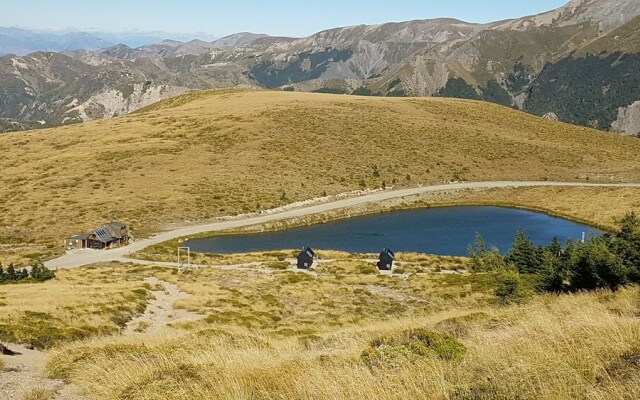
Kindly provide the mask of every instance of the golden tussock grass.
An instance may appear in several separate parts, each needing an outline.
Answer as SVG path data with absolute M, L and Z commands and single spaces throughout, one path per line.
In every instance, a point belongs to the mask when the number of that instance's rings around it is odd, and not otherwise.
M 60 343 L 83 339 L 94 336 L 100 336 L 118 333 L 125 323 L 145 310 L 148 298 L 152 289 L 140 281 L 147 269 L 137 268 L 122 269 L 119 265 L 101 265 L 100 268 L 93 267 L 74 270 L 62 270 L 57 272 L 55 279 L 42 283 L 31 283 L 7 285 L 0 286 L 0 302 L 2 309 L 0 316 L 0 340 L 18 344 L 29 343 L 39 348 L 48 348 Z
M 54 400 L 56 397 L 56 391 L 52 389 L 42 388 L 34 388 L 25 393 L 21 398 L 21 400 Z
M 261 330 L 280 336 L 303 334 L 314 334 L 328 327 L 345 326 L 371 319 L 376 320 L 421 315 L 445 308 L 462 307 L 490 301 L 493 277 L 486 275 L 469 275 L 454 277 L 432 273 L 436 269 L 442 269 L 455 265 L 462 269 L 467 260 L 449 258 L 428 257 L 413 262 L 407 261 L 403 264 L 407 275 L 383 276 L 379 275 L 372 261 L 349 257 L 333 259 L 316 266 L 312 274 L 291 270 L 269 269 L 269 261 L 256 265 L 231 269 L 217 268 L 204 268 L 184 274 L 176 274 L 173 270 L 157 271 L 155 277 L 177 285 L 191 296 L 177 301 L 175 306 L 202 315 L 207 324 L 239 326 L 254 330 Z M 420 275 L 409 275 L 410 271 L 420 271 Z M 428 298 L 423 294 L 427 292 L 432 293 Z
M 109 220 L 118 219 L 131 224 L 140 237 L 174 224 L 182 225 L 213 218 L 271 208 L 291 202 L 367 188 L 408 186 L 463 180 L 488 180 L 639 181 L 640 171 L 636 156 L 640 153 L 640 141 L 579 127 L 551 122 L 496 105 L 465 100 L 368 98 L 314 94 L 255 91 L 215 91 L 188 95 L 156 105 L 126 117 L 53 129 L 0 135 L 0 199 L 0 255 L 5 263 L 60 254 L 64 236 L 89 230 Z
M 346 253 L 326 252 L 334 260 L 317 266 L 314 274 L 249 267 L 226 270 L 214 266 L 179 275 L 175 270 L 116 264 L 59 272 L 58 279 L 42 284 L 10 287 L 24 290 L 4 299 L 13 313 L 48 313 L 63 321 L 70 330 L 91 322 L 99 326 L 109 318 L 94 308 L 144 287 L 143 279 L 150 276 L 175 284 L 190 296 L 177 301 L 174 305 L 203 315 L 200 320 L 168 327 L 154 334 L 120 336 L 111 331 L 77 341 L 69 338 L 57 342 L 47 366 L 47 376 L 75 382 L 93 399 L 300 399 L 370 398 L 489 399 L 512 398 L 515 393 L 525 398 L 566 399 L 636 399 L 640 394 L 640 287 L 629 287 L 614 293 L 608 291 L 567 295 L 537 295 L 526 305 L 503 307 L 494 302 L 495 277 L 491 274 L 448 275 L 430 272 L 385 276 L 366 270 L 372 263 Z M 445 336 L 449 344 L 414 342 L 406 331 Z M 407 267 L 438 263 L 436 257 L 410 254 L 402 257 Z M 28 300 L 48 284 L 47 301 Z M 407 336 L 409 341 L 374 347 Z M 85 282 L 88 287 L 71 291 L 72 285 Z M 137 299 L 126 303 L 139 310 Z M 97 305 L 87 304 L 90 297 Z
M 530 305 L 508 308 L 482 307 L 466 310 L 445 310 L 423 317 L 372 321 L 322 332 L 317 335 L 278 338 L 258 331 L 245 331 L 230 327 L 192 331 L 173 331 L 153 337 L 102 339 L 68 346 L 54 355 L 48 366 L 48 373 L 53 377 L 68 379 L 80 385 L 98 399 L 179 399 L 188 398 L 211 399 L 331 399 L 340 398 L 363 399 L 377 398 L 394 399 L 418 398 L 443 399 L 513 398 L 516 393 L 523 398 L 568 399 L 633 399 L 640 396 L 640 378 L 638 360 L 640 356 L 640 323 L 637 319 L 639 294 L 637 287 L 616 292 L 537 297 Z M 417 328 L 453 332 L 456 341 L 467 350 L 451 360 L 433 356 L 404 358 L 400 348 L 394 363 L 371 367 L 364 362 L 362 354 L 376 337 L 398 337 L 403 331 Z

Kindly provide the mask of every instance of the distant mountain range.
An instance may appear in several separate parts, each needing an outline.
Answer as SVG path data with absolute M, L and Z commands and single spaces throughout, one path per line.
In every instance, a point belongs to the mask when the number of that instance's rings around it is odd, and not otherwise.
M 95 50 L 104 49 L 120 43 L 133 47 L 139 47 L 159 43 L 165 40 L 188 41 L 195 39 L 202 40 L 214 40 L 218 38 L 212 35 L 204 34 L 180 34 L 161 32 L 95 32 L 59 31 L 36 31 L 18 28 L 12 28 L 0 27 L 0 56 L 10 54 L 22 56 L 39 51 L 54 52 L 82 50 Z
M 92 50 L 102 49 L 113 45 L 113 43 L 96 36 L 83 32 L 73 32 L 57 34 L 45 33 L 40 33 L 28 30 L 15 28 L 6 28 L 0 27 L 0 55 L 12 54 L 19 55 L 24 55 L 38 51 L 52 51 L 77 50 L 81 49 Z
M 7 56 L 0 58 L 0 130 L 14 130 L 71 123 L 125 114 L 153 102 L 188 91 L 220 87 L 259 87 L 284 90 L 383 96 L 446 96 L 490 101 L 553 119 L 634 135 L 640 130 L 640 0 L 573 0 L 565 6 L 544 14 L 486 24 L 473 24 L 451 19 L 420 20 L 371 26 L 357 26 L 327 30 L 302 39 L 240 33 L 214 41 L 167 41 L 134 48 L 121 44 L 100 49 L 100 41 L 81 50 L 63 49 L 58 53 L 40 52 L 21 57 Z

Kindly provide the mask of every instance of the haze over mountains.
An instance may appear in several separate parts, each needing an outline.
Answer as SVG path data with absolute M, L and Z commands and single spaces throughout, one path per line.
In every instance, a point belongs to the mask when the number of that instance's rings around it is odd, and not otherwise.
M 39 51 L 50 51 L 54 52 L 84 50 L 95 50 L 104 49 L 122 43 L 132 47 L 139 47 L 159 43 L 165 40 L 188 41 L 196 39 L 203 40 L 214 40 L 218 38 L 213 35 L 201 33 L 197 34 L 181 34 L 162 32 L 145 32 L 141 31 L 119 32 L 111 32 L 64 30 L 51 30 L 35 31 L 27 29 L 12 27 L 0 27 L 0 57 L 9 54 L 22 56 Z
M 122 115 L 162 99 L 193 90 L 224 87 L 258 87 L 287 90 L 386 96 L 449 96 L 490 101 L 563 121 L 634 135 L 640 133 L 640 22 L 640 2 L 636 0 L 573 0 L 562 8 L 538 15 L 486 24 L 473 24 L 451 19 L 420 20 L 371 26 L 356 26 L 327 30 L 305 38 L 289 38 L 241 33 L 211 42 L 198 40 L 187 42 L 167 41 L 136 48 L 120 44 L 100 49 L 100 42 L 89 43 L 81 50 L 66 49 L 63 53 L 39 52 L 24 56 L 5 56 L 0 59 L 0 130 L 14 130 L 57 125 Z

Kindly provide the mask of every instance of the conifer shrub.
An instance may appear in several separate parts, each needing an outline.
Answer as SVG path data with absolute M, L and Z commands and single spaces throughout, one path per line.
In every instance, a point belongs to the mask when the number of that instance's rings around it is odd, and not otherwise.
M 481 236 L 477 236 L 473 246 L 469 247 L 470 267 L 472 272 L 498 272 L 496 295 L 502 304 L 522 303 L 528 295 L 528 281 L 535 278 L 537 290 L 544 292 L 572 292 L 589 290 L 608 289 L 614 291 L 630 283 L 640 283 L 640 218 L 634 213 L 629 213 L 619 221 L 619 230 L 614 234 L 607 233 L 599 237 L 591 237 L 583 242 L 568 240 L 564 247 L 556 237 L 548 246 L 536 246 L 527 238 L 522 230 L 518 230 L 512 249 L 503 257 L 496 248 L 488 252 Z
M 30 272 L 27 268 L 16 269 L 14 265 L 10 264 L 5 271 L 1 263 L 0 265 L 0 284 L 20 283 L 31 282 L 43 282 L 55 278 L 55 272 L 47 268 L 39 261 L 35 261 L 31 267 Z
M 528 289 L 519 272 L 511 267 L 500 271 L 497 277 L 497 286 L 495 290 L 495 294 L 500 304 L 506 305 L 515 304 L 522 304 L 530 297 L 531 293 Z

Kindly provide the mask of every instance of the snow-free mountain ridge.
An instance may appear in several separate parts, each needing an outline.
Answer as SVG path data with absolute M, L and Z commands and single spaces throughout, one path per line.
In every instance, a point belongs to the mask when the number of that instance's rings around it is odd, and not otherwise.
M 475 24 L 446 18 L 331 29 L 303 38 L 274 37 L 241 32 L 212 42 L 194 40 L 186 43 L 171 41 L 135 48 L 120 44 L 97 50 L 66 51 L 62 53 L 36 53 L 21 57 L 7 55 L 0 59 L 0 130 L 14 130 L 71 123 L 125 114 L 152 102 L 189 91 L 220 87 L 249 87 L 344 94 L 389 96 L 448 96 L 490 101 L 539 115 L 556 115 L 559 120 L 632 135 L 640 133 L 637 106 L 640 99 L 640 49 L 637 45 L 640 5 L 638 0 L 573 0 L 565 6 L 543 14 L 485 24 Z

